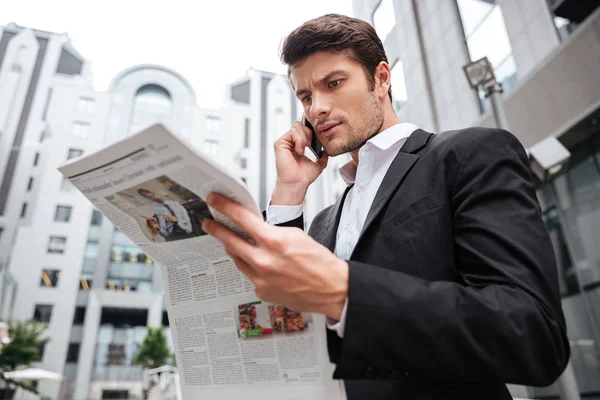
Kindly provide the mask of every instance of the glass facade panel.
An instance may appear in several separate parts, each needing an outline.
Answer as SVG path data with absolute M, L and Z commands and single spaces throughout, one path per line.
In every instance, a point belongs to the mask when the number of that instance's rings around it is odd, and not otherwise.
M 92 376 L 92 380 L 110 380 L 133 381 L 142 380 L 142 366 L 133 364 L 132 360 L 137 350 L 137 343 L 142 341 L 148 329 L 144 326 L 126 327 L 128 326 L 118 327 L 111 325 L 105 324 L 100 327 L 98 335 L 98 343 L 96 347 L 94 368 Z
M 381 41 L 384 42 L 386 38 L 392 30 L 396 24 L 395 13 L 394 9 L 393 0 L 381 0 L 379 4 L 374 12 L 373 17 L 373 25 Z
M 582 397 L 600 393 L 600 190 L 600 165 L 598 161 L 599 149 L 596 144 L 600 138 L 600 133 L 596 137 L 571 150 L 572 156 L 567 169 L 551 181 L 539 187 L 538 194 L 543 211 L 543 215 L 551 237 L 556 255 L 563 308 L 565 314 L 572 352 L 571 361 Z M 537 397 L 556 396 L 560 394 L 559 387 L 555 384 L 545 388 L 532 388 L 533 395 Z

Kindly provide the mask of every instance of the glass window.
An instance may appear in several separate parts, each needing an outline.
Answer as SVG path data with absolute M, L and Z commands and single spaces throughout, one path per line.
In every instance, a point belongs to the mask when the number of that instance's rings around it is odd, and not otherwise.
M 394 9 L 393 0 L 381 0 L 379 4 L 375 10 L 373 14 L 373 25 L 381 41 L 384 42 L 389 33 L 392 31 L 396 22 L 395 17 L 395 13 Z
M 247 159 L 243 158 L 241 159 L 240 160 L 240 165 L 242 169 L 246 169 L 247 167 Z
M 33 177 L 30 177 L 28 183 L 27 190 L 28 192 L 32 190 L 34 179 Z
M 153 84 L 149 84 L 141 87 L 136 93 L 135 97 L 130 129 L 130 133 L 134 133 L 144 129 L 156 123 L 160 123 L 166 126 L 170 125 L 172 113 L 172 102 L 170 93 L 166 89 L 161 86 Z
M 506 28 L 502 11 L 496 0 L 456 0 L 458 6 L 471 61 L 475 61 L 484 57 L 488 58 L 494 69 L 497 80 L 503 84 L 504 93 L 508 93 L 513 86 L 514 88 L 517 77 L 516 65 L 512 56 L 512 49 Z M 488 109 L 487 100 L 481 93 L 480 100 L 482 113 Z
M 76 307 L 75 310 L 73 321 L 73 325 L 83 325 L 86 311 L 86 306 L 81 306 L 83 307 Z
M 79 352 L 80 348 L 80 343 L 69 343 L 66 359 L 67 364 L 68 363 L 77 363 L 78 361 Z
M 38 346 L 38 351 L 41 358 L 43 359 L 45 351 L 45 349 L 47 342 L 45 342 Z M 38 381 L 33 381 L 36 382 L 36 386 Z
M 210 115 L 206 115 L 206 127 L 207 131 L 214 132 L 215 132 L 219 131 L 220 127 L 220 123 L 221 121 L 219 117 Z
M 204 144 L 204 151 L 209 154 L 213 155 L 217 155 L 219 150 L 219 141 L 215 139 L 205 139 Z
M 84 97 L 80 97 L 78 103 L 78 111 L 83 112 L 90 113 L 93 111 L 94 107 L 94 99 L 92 98 Z
M 53 305 L 37 305 L 35 306 L 34 315 L 34 319 L 42 323 L 50 323 L 52 312 Z
M 102 399 L 130 399 L 129 390 L 125 390 L 105 389 L 107 390 L 102 390 Z
M 64 206 L 58 205 L 56 208 L 54 221 L 59 222 L 69 222 L 70 220 L 71 215 L 72 211 L 72 207 L 70 206 Z
M 50 269 L 44 269 L 41 275 L 40 286 L 51 287 L 56 287 L 58 284 L 59 279 L 61 274 L 60 270 Z
M 97 226 L 101 225 L 102 219 L 103 216 L 102 216 L 101 212 L 96 209 L 94 209 L 92 213 L 91 221 L 91 225 L 93 226 Z
M 70 148 L 68 151 L 68 155 L 67 160 L 69 160 L 73 158 L 81 156 L 84 152 L 83 150 L 79 149 Z
M 78 138 L 82 138 L 82 139 L 87 137 L 89 133 L 90 127 L 89 123 L 80 121 L 75 121 L 73 125 L 73 131 L 72 133 L 74 137 Z
M 249 148 L 250 136 L 250 119 L 246 118 L 245 117 L 244 136 L 244 146 L 245 148 Z
M 600 249 L 598 242 L 600 231 L 600 166 L 594 156 L 594 150 L 591 142 L 585 142 L 576 148 L 572 149 L 568 167 L 538 191 L 540 202 L 544 207 L 543 215 L 553 244 L 557 262 L 560 289 L 571 346 L 571 360 L 581 393 L 594 393 L 600 391 L 600 363 L 593 361 L 600 359 Z M 547 397 L 560 393 L 557 384 L 547 388 L 533 388 L 533 397 Z
M 548 0 L 548 3 L 550 10 L 554 17 L 554 21 L 560 40 L 563 41 L 567 39 L 581 24 L 591 14 L 600 6 L 600 2 L 596 1 L 584 1 L 572 0 L 568 1 L 560 0 Z
M 49 241 L 48 247 L 47 251 L 50 253 L 64 253 L 66 246 L 67 237 L 57 236 L 50 236 Z
M 393 103 L 394 109 L 396 113 L 399 111 L 402 106 L 406 103 L 407 99 L 407 95 L 405 77 L 402 62 L 398 59 L 393 65 L 391 69 L 391 84 Z
M 28 204 L 25 201 L 22 205 L 21 213 L 20 217 L 23 218 L 27 217 L 26 216 Z
M 88 241 L 86 246 L 85 253 L 85 258 L 88 259 L 95 259 L 98 257 L 99 249 L 99 243 L 97 242 L 92 241 Z
M 34 157 L 33 165 L 36 166 L 38 165 L 40 155 L 37 151 Z

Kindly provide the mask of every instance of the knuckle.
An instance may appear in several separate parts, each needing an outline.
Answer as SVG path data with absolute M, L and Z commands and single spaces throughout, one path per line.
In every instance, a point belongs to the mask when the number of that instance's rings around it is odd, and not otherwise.
M 266 235 L 265 241 L 269 247 L 274 249 L 277 250 L 281 250 L 284 246 L 284 242 L 285 242 L 282 234 L 273 232 Z
M 259 272 L 263 273 L 269 271 L 271 267 L 270 258 L 264 255 L 255 255 L 251 261 L 254 266 Z

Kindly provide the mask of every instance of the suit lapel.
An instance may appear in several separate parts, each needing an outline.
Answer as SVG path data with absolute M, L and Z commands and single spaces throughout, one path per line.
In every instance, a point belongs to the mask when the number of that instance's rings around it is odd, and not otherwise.
M 336 240 L 337 228 L 341 215 L 341 213 L 345 198 L 349 191 L 352 186 L 348 186 L 345 191 L 343 195 L 339 197 L 334 205 L 329 212 L 329 215 L 325 226 L 323 230 L 323 235 L 321 240 L 321 244 L 327 247 L 330 251 L 334 251 Z
M 372 204 L 357 242 L 356 249 L 365 233 L 376 218 L 384 208 L 396 190 L 398 188 L 419 158 L 419 155 L 415 154 L 425 146 L 432 134 L 417 128 L 410 136 L 400 150 L 388 170 L 380 186 Z

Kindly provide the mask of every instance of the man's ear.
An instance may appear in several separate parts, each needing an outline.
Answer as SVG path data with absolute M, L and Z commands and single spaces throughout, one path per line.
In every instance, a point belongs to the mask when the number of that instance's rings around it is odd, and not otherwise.
M 381 61 L 376 68 L 375 73 L 375 88 L 379 96 L 382 97 L 388 96 L 388 91 L 391 85 L 391 71 L 389 66 L 387 62 Z

